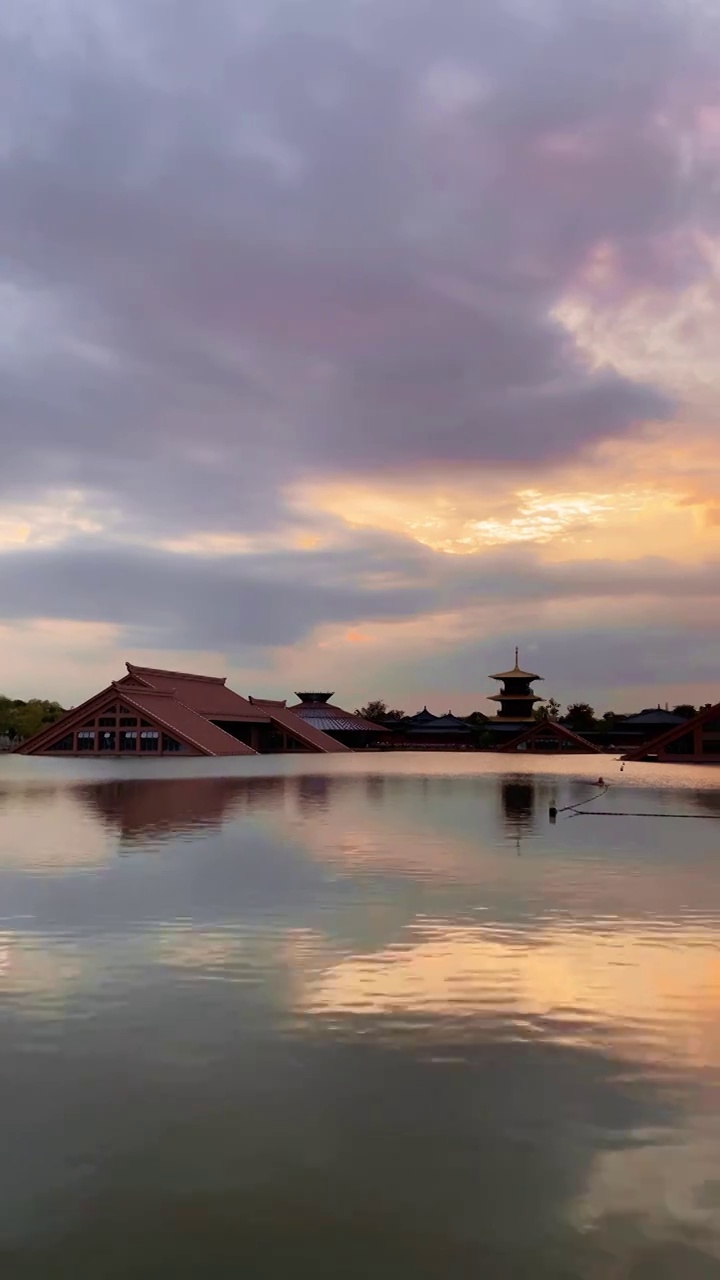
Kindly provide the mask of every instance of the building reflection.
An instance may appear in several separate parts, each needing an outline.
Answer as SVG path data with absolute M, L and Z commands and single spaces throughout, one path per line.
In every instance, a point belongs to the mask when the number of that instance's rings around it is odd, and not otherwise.
M 119 833 L 123 841 L 134 841 L 152 835 L 188 832 L 200 828 L 219 829 L 228 819 L 242 812 L 282 808 L 289 779 L 278 776 L 247 778 L 198 778 L 108 781 L 98 784 L 82 784 L 74 792 L 83 807 Z
M 501 804 L 504 829 L 507 838 L 514 841 L 518 856 L 522 850 L 521 845 L 522 837 L 531 833 L 534 825 L 536 802 L 536 790 L 534 782 L 525 777 L 505 780 L 501 781 Z
M 506 831 L 513 836 L 531 831 L 534 825 L 536 802 L 536 791 L 534 782 L 525 778 L 521 779 L 503 780 L 501 784 L 501 800 Z
M 295 778 L 297 804 L 301 813 L 307 814 L 319 811 L 323 812 L 328 809 L 331 789 L 333 780 L 327 776 L 319 775 L 308 775 Z
M 368 802 L 373 805 L 381 804 L 385 800 L 386 784 L 387 780 L 384 775 L 372 774 L 365 777 L 365 797 Z
M 699 809 L 703 811 L 703 816 L 720 818 L 720 791 L 707 789 L 698 789 L 692 793 L 692 798 L 693 802 Z

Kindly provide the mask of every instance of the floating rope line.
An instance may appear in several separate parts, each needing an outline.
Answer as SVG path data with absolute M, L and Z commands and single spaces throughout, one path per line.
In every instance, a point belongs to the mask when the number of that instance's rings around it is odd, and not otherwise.
M 600 800 L 600 797 L 607 794 L 610 790 L 610 783 L 604 782 L 602 786 L 593 796 L 588 796 L 586 800 L 578 800 L 573 804 L 567 804 L 557 811 L 557 813 L 568 813 L 568 809 L 579 809 L 582 804 L 592 804 L 592 800 Z M 600 814 L 600 808 L 596 811 Z
M 578 813 L 572 816 L 621 816 L 688 819 L 711 820 L 720 820 L 720 814 L 695 814 L 681 813 L 637 811 L 591 811 L 586 813 Z
M 604 795 L 609 790 L 609 785 L 603 782 L 600 790 L 585 799 L 563 807 L 559 809 L 553 804 L 550 805 L 549 813 L 551 820 L 555 820 L 557 814 L 575 810 L 584 805 L 588 804 Z
M 591 803 L 607 793 L 610 784 L 603 784 L 602 789 L 583 800 L 570 804 L 558 809 L 552 803 L 549 812 L 551 822 L 555 821 L 558 814 L 566 813 L 569 818 L 580 816 L 610 816 L 656 818 L 695 819 L 700 820 L 720 820 L 720 814 L 706 814 L 680 813 L 657 811 L 627 811 L 597 810 L 581 811 L 582 807 Z

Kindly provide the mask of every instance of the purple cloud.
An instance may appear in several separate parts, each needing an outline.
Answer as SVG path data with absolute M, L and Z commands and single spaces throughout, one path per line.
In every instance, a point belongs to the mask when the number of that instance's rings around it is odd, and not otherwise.
M 714 222 L 711 175 L 688 161 L 688 137 L 698 109 L 711 94 L 702 20 L 660 3 L 543 3 L 524 13 L 502 0 L 476 7 L 387 0 L 363 4 L 214 5 L 199 18 L 184 3 L 57 6 L 42 27 L 18 0 L 0 18 L 11 63 L 0 166 L 4 283 L 12 290 L 0 328 L 0 493 L 23 496 L 55 486 L 89 489 L 125 513 L 135 528 L 257 527 L 280 519 L 285 485 L 311 472 L 380 474 L 469 465 L 546 464 L 673 411 L 656 389 L 586 365 L 550 312 L 599 244 L 612 243 L 627 289 L 648 281 L 671 287 L 697 269 L 689 229 Z M 19 298 L 29 318 L 19 337 L 12 324 Z

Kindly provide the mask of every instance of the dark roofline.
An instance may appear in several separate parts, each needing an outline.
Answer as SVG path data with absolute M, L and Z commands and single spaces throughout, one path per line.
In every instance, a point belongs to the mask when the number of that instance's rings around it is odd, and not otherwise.
M 535 722 L 524 731 L 509 741 L 500 744 L 493 749 L 499 752 L 508 751 L 524 741 L 528 741 L 535 735 L 539 733 L 554 733 L 558 736 L 578 743 L 585 747 L 589 748 L 590 753 L 602 754 L 596 745 L 580 735 L 571 730 L 566 726 L 550 720 L 540 720 Z

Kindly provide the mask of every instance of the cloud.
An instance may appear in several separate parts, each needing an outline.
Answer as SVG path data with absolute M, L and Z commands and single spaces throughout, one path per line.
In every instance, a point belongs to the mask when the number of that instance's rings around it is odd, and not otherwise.
M 0 154 L 5 275 L 0 300 L 0 405 L 3 458 L 0 493 L 23 497 L 59 486 L 101 495 L 137 529 L 264 527 L 282 519 L 286 486 L 307 475 L 549 463 L 671 413 L 672 405 L 654 386 L 591 366 L 551 311 L 603 244 L 613 246 L 616 288 L 634 289 L 650 279 L 669 286 L 697 270 L 690 231 L 715 219 L 708 168 L 692 162 L 693 128 L 710 95 L 701 16 L 660 3 L 542 3 L 531 10 L 496 0 L 475 10 L 458 0 L 444 6 L 415 2 L 217 4 L 199 17 L 185 4 L 22 2 L 4 8 L 0 31 L 11 55 Z
M 649 611 L 667 608 L 667 598 L 683 600 L 686 612 L 695 601 L 702 607 L 697 626 L 703 631 L 720 598 L 720 564 L 714 561 L 697 567 L 677 566 L 659 557 L 627 562 L 543 563 L 534 552 L 496 552 L 478 562 L 471 557 L 446 557 L 407 539 L 368 534 L 347 545 L 320 551 L 253 553 L 242 556 L 211 557 L 115 546 L 102 547 L 81 540 L 55 547 L 9 552 L 0 558 L 0 593 L 5 621 L 42 617 L 102 623 L 120 627 L 128 645 L 183 649 L 219 649 L 236 654 L 250 646 L 289 646 L 326 624 L 418 620 L 427 616 L 511 607 L 534 610 L 534 628 L 544 630 L 555 606 L 582 608 L 595 601 L 598 631 L 610 622 L 615 628 L 631 615 L 645 625 Z

